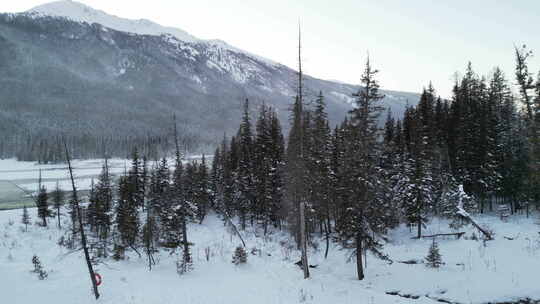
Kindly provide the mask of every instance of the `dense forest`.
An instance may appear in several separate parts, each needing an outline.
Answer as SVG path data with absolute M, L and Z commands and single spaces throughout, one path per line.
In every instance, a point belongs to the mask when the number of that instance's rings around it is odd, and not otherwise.
M 395 117 L 380 106 L 381 96 L 376 70 L 368 59 L 361 77 L 361 87 L 355 95 L 356 104 L 342 123 L 333 128 L 327 119 L 324 91 L 313 101 L 305 99 L 302 93 L 302 69 L 298 76 L 298 92 L 290 113 L 290 133 L 285 137 L 275 110 L 269 106 L 259 106 L 257 118 L 252 119 L 249 100 L 244 102 L 244 112 L 237 134 L 225 138 L 210 161 L 184 163 L 176 127 L 174 133 L 175 162 L 171 165 L 163 153 L 161 160 L 147 154 L 143 144 L 132 152 L 132 166 L 117 182 L 112 179 L 105 161 L 102 173 L 89 194 L 89 202 L 79 210 L 75 188 L 69 203 L 72 230 L 60 243 L 72 248 L 80 238 L 88 238 L 91 257 L 96 262 L 107 257 L 123 259 L 127 250 L 146 255 L 150 270 L 156 262 L 152 256 L 159 250 L 178 252 L 178 271 L 181 275 L 194 267 L 191 255 L 188 222 L 203 223 L 209 212 L 216 212 L 238 236 L 248 225 L 261 227 L 265 234 L 275 230 L 286 230 L 293 236 L 302 252 L 301 266 L 305 277 L 309 277 L 307 248 L 315 237 L 326 241 L 326 255 L 331 241 L 356 252 L 358 279 L 364 279 L 363 253 L 369 251 L 380 258 L 389 260 L 383 247 L 386 232 L 404 222 L 411 228 L 411 235 L 420 238 L 424 225 L 434 217 L 449 217 L 454 228 L 469 223 L 477 226 L 470 215 L 492 211 L 501 203 L 511 204 L 511 212 L 529 212 L 539 204 L 538 163 L 540 156 L 540 77 L 535 78 L 526 65 L 531 52 L 523 47 L 515 49 L 517 94 L 512 92 L 513 82 L 497 67 L 486 77 L 478 75 L 469 62 L 461 78 L 456 79 L 450 100 L 439 97 L 431 83 L 424 88 L 418 105 L 407 109 L 403 118 Z M 44 225 L 53 213 L 49 205 L 46 188 L 37 197 L 37 206 Z M 57 208 L 64 200 L 59 188 L 50 193 Z M 381 115 L 388 117 L 383 129 L 377 122 Z M 490 232 L 478 227 L 487 240 L 491 237 Z

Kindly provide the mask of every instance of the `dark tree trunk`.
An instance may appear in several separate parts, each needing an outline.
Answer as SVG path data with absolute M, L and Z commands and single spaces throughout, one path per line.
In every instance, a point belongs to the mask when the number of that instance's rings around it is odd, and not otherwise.
M 324 258 L 327 259 L 328 254 L 329 250 L 329 246 L 330 232 L 329 224 L 327 222 L 325 231 L 326 235 L 326 246 Z
M 60 207 L 58 207 L 57 210 L 57 216 L 58 224 L 58 228 L 61 229 L 60 213 Z
M 422 221 L 421 217 L 419 217 L 417 225 L 417 238 L 421 238 L 422 226 Z
M 185 217 L 182 220 L 182 233 L 184 249 L 186 251 L 188 250 L 188 246 L 187 231 L 187 227 Z
M 482 198 L 480 198 L 480 213 L 483 214 L 484 212 L 484 199 Z
M 357 270 L 358 278 L 359 280 L 363 280 L 365 276 L 364 275 L 362 256 L 363 251 L 362 248 L 362 240 L 361 233 L 357 231 L 356 238 L 356 246 Z
M 305 212 L 305 205 L 303 201 L 301 199 L 300 204 L 300 233 L 301 241 L 300 239 L 301 246 L 302 258 L 302 262 L 304 275 L 304 279 L 306 279 L 310 277 L 309 268 L 309 266 L 307 254 L 307 237 L 306 233 Z
M 68 168 L 72 185 L 73 193 L 73 203 L 76 210 L 81 238 L 81 241 L 90 277 L 92 284 L 93 290 L 96 300 L 99 299 L 100 295 L 98 289 L 96 278 L 90 258 L 89 250 L 88 250 L 84 228 L 83 224 L 81 211 L 78 200 L 77 192 L 74 180 L 70 157 L 68 152 L 67 145 L 64 143 L 65 146 L 66 156 L 68 164 Z

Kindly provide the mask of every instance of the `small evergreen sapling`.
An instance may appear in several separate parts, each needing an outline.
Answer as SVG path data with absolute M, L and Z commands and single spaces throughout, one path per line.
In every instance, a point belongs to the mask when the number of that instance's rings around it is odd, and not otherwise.
M 235 251 L 233 255 L 232 263 L 236 265 L 243 264 L 247 263 L 247 253 L 245 249 L 243 247 L 239 246 L 235 249 Z
M 23 209 L 22 219 L 21 221 L 25 226 L 25 231 L 27 231 L 27 227 L 31 222 L 31 220 L 26 206 L 24 206 Z
M 61 226 L 61 224 L 60 217 L 61 219 L 61 214 L 60 210 L 65 200 L 65 196 L 64 192 L 60 189 L 58 181 L 57 180 L 55 189 L 52 193 L 52 199 L 54 204 L 54 208 L 56 211 L 57 221 L 58 227 L 60 230 Z
M 443 264 L 442 261 L 442 257 L 439 251 L 438 245 L 436 241 L 434 239 L 430 247 L 429 252 L 426 258 L 426 265 L 429 267 L 434 268 L 438 268 Z
M 48 273 L 44 270 L 42 265 L 39 259 L 35 254 L 32 259 L 32 262 L 34 266 L 34 270 L 31 272 L 37 273 L 39 279 L 42 280 L 46 279 L 48 277 Z

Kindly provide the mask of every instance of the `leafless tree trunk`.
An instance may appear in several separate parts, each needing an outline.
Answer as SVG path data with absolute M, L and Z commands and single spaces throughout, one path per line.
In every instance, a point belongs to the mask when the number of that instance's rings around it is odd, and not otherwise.
M 362 242 L 361 232 L 358 231 L 356 234 L 356 245 L 357 271 L 359 281 L 364 279 L 364 274 L 362 256 L 363 253 Z
M 299 215 L 301 251 L 302 253 L 302 266 L 305 280 L 310 276 L 309 270 L 309 266 L 307 254 L 307 240 L 306 231 L 305 208 L 305 203 L 304 198 L 303 187 L 301 187 L 299 195 Z M 299 26 L 298 63 L 299 63 L 298 80 L 298 95 L 300 108 L 301 120 L 303 122 L 303 82 L 301 51 L 301 31 Z M 300 159 L 303 163 L 304 154 L 303 139 L 303 128 L 302 124 L 299 131 L 300 133 Z
M 92 266 L 91 262 L 85 234 L 82 219 L 82 215 L 77 194 L 77 190 L 75 185 L 72 167 L 69 152 L 67 148 L 67 144 L 64 142 L 66 157 L 72 186 L 73 196 L 73 203 L 77 213 L 78 222 L 82 245 L 90 277 L 92 284 L 93 290 L 96 300 L 98 299 L 100 295 L 98 289 L 95 273 Z

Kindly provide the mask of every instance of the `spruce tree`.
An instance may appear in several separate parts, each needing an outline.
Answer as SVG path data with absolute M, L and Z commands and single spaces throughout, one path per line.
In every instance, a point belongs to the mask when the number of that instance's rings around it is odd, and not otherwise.
M 25 225 L 25 231 L 27 231 L 27 228 L 28 226 L 31 222 L 30 216 L 27 209 L 26 205 L 24 206 L 23 207 L 23 211 L 22 216 L 21 223 Z
M 41 172 L 40 170 L 39 185 L 39 191 L 36 200 L 36 205 L 38 212 L 38 216 L 42 221 L 42 226 L 46 227 L 47 225 L 47 218 L 51 216 L 51 213 L 49 209 L 48 198 L 47 190 L 46 190 L 45 186 L 41 184 Z
M 253 137 L 252 128 L 249 111 L 249 103 L 247 99 L 244 104 L 244 109 L 242 119 L 237 137 L 238 139 L 238 166 L 235 184 L 237 185 L 238 193 L 237 208 L 239 215 L 241 227 L 244 230 L 246 226 L 246 222 L 249 211 L 254 202 L 254 189 L 253 154 Z
M 434 144 L 433 133 L 433 120 L 434 90 L 430 84 L 429 90 L 424 90 L 417 109 L 406 112 L 409 129 L 409 142 L 405 167 L 408 171 L 404 173 L 408 175 L 408 185 L 406 191 L 408 197 L 405 197 L 404 204 L 405 215 L 409 223 L 417 225 L 417 237 L 420 238 L 422 227 L 427 220 L 427 213 L 432 206 L 433 200 L 432 194 L 434 190 L 433 178 L 432 174 L 433 166 L 433 148 Z
M 197 180 L 195 199 L 197 210 L 197 217 L 201 225 L 208 212 L 209 207 L 211 198 L 210 193 L 210 187 L 209 174 L 205 156 L 203 153 L 201 161 L 198 165 L 197 172 Z
M 116 231 L 119 233 L 115 243 L 116 249 L 116 257 L 122 259 L 123 257 L 123 251 L 129 247 L 134 249 L 136 245 L 138 235 L 140 227 L 138 215 L 138 211 L 135 198 L 133 198 L 135 190 L 134 184 L 130 182 L 130 178 L 127 176 L 123 176 L 119 178 L 118 199 L 116 209 L 115 216 Z
M 54 205 L 53 205 L 56 211 L 57 221 L 58 227 L 60 230 L 61 226 L 61 208 L 63 204 L 65 199 L 65 195 L 61 188 L 60 189 L 59 184 L 57 180 L 55 189 L 51 194 L 52 200 Z
M 269 201 L 267 210 L 268 216 L 274 226 L 281 229 L 283 205 L 284 179 L 284 153 L 285 149 L 284 144 L 284 140 L 280 123 L 275 111 L 271 111 L 270 118 L 270 131 L 271 145 L 269 150 L 270 156 L 270 170 L 268 180 L 269 186 Z
M 428 256 L 427 254 L 426 261 L 426 266 L 433 268 L 439 268 L 442 264 L 442 257 L 439 251 L 438 245 L 434 238 L 433 241 L 429 249 Z
M 279 143 L 275 143 L 274 140 L 279 141 L 280 134 L 273 133 L 280 131 L 272 128 L 280 127 L 274 125 L 272 109 L 263 104 L 260 110 L 259 116 L 256 125 L 256 132 L 253 151 L 254 159 L 254 176 L 255 202 L 250 211 L 257 221 L 262 223 L 265 235 L 270 223 L 276 220 L 275 218 L 276 204 L 280 204 L 281 198 L 276 195 L 275 187 L 279 187 L 279 165 L 280 160 L 276 160 L 275 157 L 280 157 L 279 152 L 277 151 Z M 272 201 L 273 197 L 278 200 L 276 202 Z
M 305 162 L 303 131 L 303 112 L 300 100 L 297 96 L 292 111 L 292 125 L 289 133 L 286 154 L 286 171 L 287 173 L 286 192 L 288 203 L 288 220 L 299 249 L 301 245 L 301 236 L 300 234 L 301 228 L 299 216 L 300 210 L 300 205 L 305 204 L 306 194 L 306 182 L 307 172 Z
M 246 250 L 241 246 L 236 247 L 236 248 L 232 258 L 232 263 L 236 265 L 244 264 L 247 263 L 247 254 Z
M 310 199 L 315 211 L 315 225 L 319 226 L 321 233 L 325 234 L 327 248 L 326 253 L 328 250 L 332 223 L 330 214 L 331 206 L 331 195 L 329 186 L 331 182 L 331 132 L 328 124 L 328 120 L 326 110 L 326 105 L 321 91 L 315 101 L 315 108 L 313 112 L 313 122 L 309 134 L 311 138 L 311 143 L 309 146 L 309 157 L 307 162 Z
M 94 199 L 93 198 L 95 217 L 95 234 L 100 244 L 100 255 L 107 256 L 107 243 L 110 235 L 112 220 L 111 215 L 113 204 L 113 190 L 111 177 L 109 171 L 108 160 L 105 159 L 100 176 L 99 175 L 98 181 L 93 191 Z
M 382 109 L 379 102 L 384 96 L 379 93 L 379 85 L 375 77 L 379 70 L 373 68 L 368 57 L 361 79 L 362 86 L 356 95 L 356 107 L 350 111 L 351 121 L 348 126 L 344 155 L 343 180 L 344 191 L 343 196 L 348 203 L 348 212 L 344 213 L 345 218 L 340 229 L 341 237 L 354 240 L 356 254 L 358 279 L 362 280 L 364 276 L 362 257 L 365 250 L 370 250 L 380 257 L 385 258 L 384 254 L 380 253 L 381 243 L 375 238 L 379 234 L 384 233 L 387 227 L 385 223 L 385 216 L 387 208 L 381 198 L 381 194 L 385 191 L 380 184 L 373 182 L 379 178 L 381 169 L 377 166 L 379 150 L 378 138 L 380 134 L 377 123 L 379 115 Z

